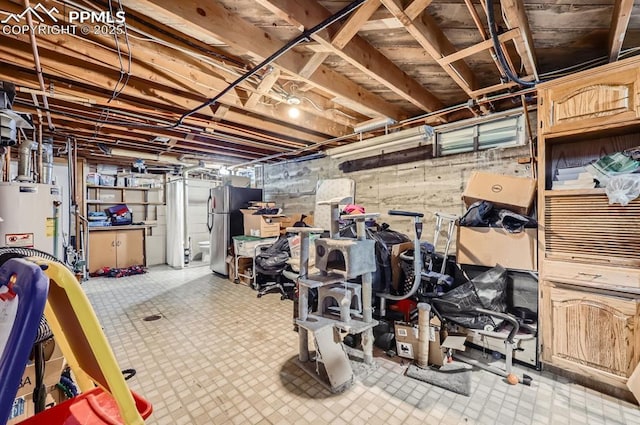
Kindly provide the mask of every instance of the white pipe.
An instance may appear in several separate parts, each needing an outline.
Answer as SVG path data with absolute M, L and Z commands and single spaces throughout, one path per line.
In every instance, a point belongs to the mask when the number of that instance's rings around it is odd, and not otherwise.
M 34 32 L 30 30 L 29 32 L 31 44 L 33 52 L 35 69 L 36 71 L 40 87 L 43 92 L 46 91 L 44 81 L 43 74 L 38 51 L 36 38 Z M 43 104 L 47 118 L 47 122 L 50 130 L 54 129 L 49 108 L 47 97 L 43 95 Z M 27 10 L 26 17 L 29 28 L 33 28 L 33 23 L 31 13 L 31 9 L 29 0 L 24 0 L 25 10 Z

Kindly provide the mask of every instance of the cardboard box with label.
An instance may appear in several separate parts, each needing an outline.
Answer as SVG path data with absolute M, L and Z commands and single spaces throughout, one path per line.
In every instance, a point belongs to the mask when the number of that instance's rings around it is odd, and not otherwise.
M 6 425 L 12 425 L 17 424 L 30 417 L 35 415 L 35 405 L 33 401 L 33 397 L 31 393 L 14 398 L 15 399 Z M 66 399 L 62 391 L 54 385 L 46 388 L 45 409 L 50 408 L 60 403 Z
M 416 324 L 401 322 L 395 322 L 394 327 L 396 342 L 396 348 L 397 354 L 401 357 L 412 359 L 416 358 L 418 354 L 419 330 Z M 441 324 L 438 318 L 436 317 L 431 319 L 429 330 L 429 364 L 440 366 L 444 365 L 444 351 L 441 346 L 440 339 Z
M 265 214 L 261 215 L 255 214 L 256 210 L 248 209 L 242 209 L 244 226 L 244 234 L 247 236 L 252 236 L 264 238 L 269 237 L 278 237 L 280 234 L 280 224 L 277 219 L 284 216 L 279 214 L 273 215 Z
M 481 172 L 473 172 L 462 195 L 464 202 L 467 207 L 478 201 L 485 200 L 493 203 L 495 208 L 505 208 L 520 214 L 528 214 L 533 204 L 536 191 L 537 183 L 536 179 Z
M 522 270 L 537 270 L 537 228 L 525 228 L 521 233 L 511 233 L 501 228 L 458 226 L 456 245 L 457 263 L 493 267 L 499 264 L 506 268 Z M 480 200 L 485 200 L 493 203 L 495 208 L 503 208 L 525 215 L 530 212 L 536 192 L 536 179 L 502 175 L 482 172 L 473 172 L 462 197 L 467 207 Z

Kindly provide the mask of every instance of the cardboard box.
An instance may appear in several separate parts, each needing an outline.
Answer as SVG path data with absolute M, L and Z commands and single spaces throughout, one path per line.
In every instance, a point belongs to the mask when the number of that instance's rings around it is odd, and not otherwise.
M 59 345 L 54 342 L 56 341 L 52 339 L 45 343 L 45 370 L 44 383 L 47 388 L 53 386 L 59 382 L 61 373 L 64 366 L 65 360 L 60 349 Z M 35 387 L 35 365 L 33 361 L 30 361 L 27 365 L 23 374 L 20 385 L 16 394 L 17 397 L 32 393 Z
M 247 236 L 253 236 L 265 238 L 266 237 L 276 237 L 280 235 L 280 223 L 272 219 L 283 217 L 282 215 L 254 215 L 255 210 L 246 209 L 242 209 L 244 226 L 244 234 Z
M 536 193 L 537 181 L 531 178 L 518 177 L 482 172 L 473 172 L 462 195 L 464 202 L 467 207 L 477 201 L 484 200 L 492 202 L 495 207 L 508 209 L 517 213 L 525 215 L 529 213 L 531 207 Z
M 477 227 L 470 227 L 458 226 L 456 250 L 456 259 L 459 264 L 466 264 L 493 267 L 499 264 L 506 268 L 521 270 L 537 270 L 537 228 L 527 228 L 521 233 L 510 233 L 501 228 Z
M 417 324 L 401 322 L 395 322 L 394 327 L 396 342 L 396 350 L 398 355 L 405 358 L 414 359 L 417 357 L 418 344 L 419 340 L 419 332 Z M 441 323 L 437 317 L 433 317 L 430 322 L 429 349 L 429 364 L 440 366 L 444 364 L 444 352 L 440 343 L 440 339 Z
M 35 414 L 35 407 L 32 393 L 30 393 L 16 398 L 14 401 L 13 406 L 6 425 L 13 425 L 19 423 Z M 45 400 L 45 409 L 55 406 L 65 400 L 64 394 L 55 386 L 47 387 L 47 394 Z

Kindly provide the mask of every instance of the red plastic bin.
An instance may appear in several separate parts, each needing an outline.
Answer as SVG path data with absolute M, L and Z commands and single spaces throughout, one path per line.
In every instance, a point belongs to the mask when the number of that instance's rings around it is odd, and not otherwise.
M 65 401 L 23 421 L 19 424 L 30 425 L 34 424 L 49 425 L 122 425 L 123 423 L 115 399 L 108 393 L 99 388 L 96 388 L 92 390 Z M 131 391 L 138 411 L 143 419 L 149 417 L 152 412 L 152 406 L 149 402 L 133 391 Z

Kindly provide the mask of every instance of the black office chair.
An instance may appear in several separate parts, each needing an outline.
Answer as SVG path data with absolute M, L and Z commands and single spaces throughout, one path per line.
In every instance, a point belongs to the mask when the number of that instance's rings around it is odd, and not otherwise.
M 283 276 L 283 272 L 287 266 L 287 261 L 290 257 L 288 242 L 286 236 L 281 236 L 278 240 L 271 245 L 263 248 L 261 252 L 256 255 L 255 261 L 256 284 L 258 292 L 257 297 L 259 298 L 266 294 L 276 290 L 280 292 L 282 300 L 287 299 L 292 299 L 292 295 L 295 284 Z

